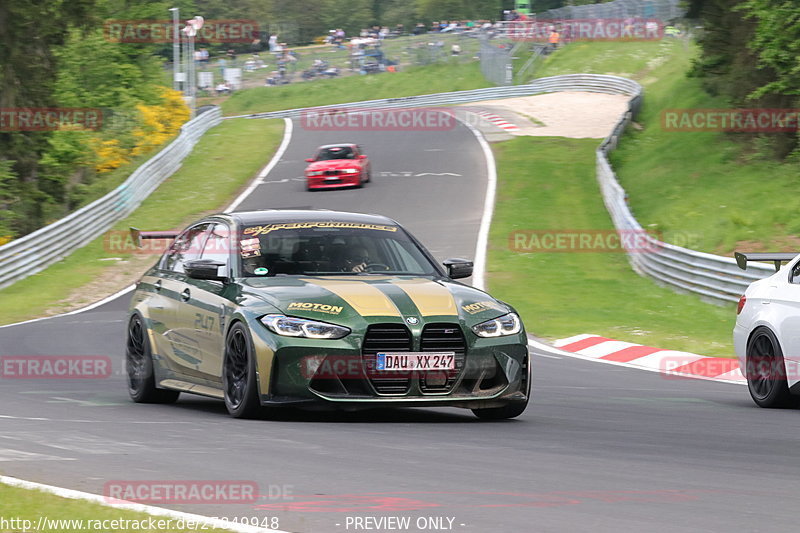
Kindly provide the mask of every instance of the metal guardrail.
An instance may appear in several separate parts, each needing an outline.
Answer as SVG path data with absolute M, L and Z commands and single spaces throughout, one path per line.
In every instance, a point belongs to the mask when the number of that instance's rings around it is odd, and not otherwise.
M 632 94 L 639 86 L 633 81 L 614 76 L 579 74 L 572 74 L 538 79 L 529 84 L 414 96 L 337 104 L 234 116 L 223 118 L 298 118 L 309 112 L 340 111 L 393 108 L 452 105 L 494 99 L 524 96 L 553 92 L 570 91 L 580 91 L 599 92 L 611 94 Z
M 694 292 L 715 303 L 735 302 L 751 282 L 770 275 L 774 269 L 766 265 L 750 262 L 747 271 L 739 270 L 734 259 L 696 251 L 666 243 L 647 235 L 628 207 L 625 191 L 619 183 L 607 157 L 608 153 L 615 148 L 626 127 L 642 106 L 643 88 L 634 81 L 616 76 L 577 74 L 537 79 L 531 84 L 359 102 L 247 115 L 251 118 L 296 118 L 309 111 L 342 110 L 449 105 L 562 91 L 582 91 L 630 95 L 627 111 L 596 151 L 597 176 L 605 204 L 617 230 L 636 233 L 647 241 L 647 245 L 628 252 L 629 261 L 637 272 L 681 291 Z
M 638 272 L 681 291 L 696 293 L 715 303 L 736 302 L 750 283 L 774 273 L 773 267 L 757 263 L 749 263 L 746 271 L 739 270 L 734 259 L 696 251 L 666 243 L 647 235 L 629 209 L 626 194 L 607 158 L 608 153 L 615 148 L 625 129 L 640 108 L 643 95 L 640 85 L 629 102 L 628 110 L 596 151 L 596 172 L 606 207 L 617 230 L 634 233 L 647 243 L 640 244 L 635 251 L 629 251 L 628 256 L 633 268 Z
M 34 232 L 0 246 L 0 289 L 42 270 L 98 237 L 115 223 L 133 212 L 160 184 L 180 167 L 183 160 L 191 151 L 197 141 L 207 130 L 221 122 L 221 110 L 215 107 L 199 115 L 182 126 L 179 136 L 153 157 L 139 167 L 119 186 L 111 192 L 65 217 Z
M 766 265 L 750 263 L 747 271 L 739 270 L 734 259 L 700 252 L 666 243 L 646 235 L 627 205 L 625 190 L 620 185 L 607 157 L 608 153 L 615 148 L 626 127 L 641 108 L 643 88 L 634 81 L 616 76 L 576 74 L 537 79 L 530 84 L 367 101 L 253 114 L 227 118 L 297 118 L 308 112 L 449 105 L 562 91 L 582 91 L 629 95 L 628 109 L 596 151 L 597 175 L 605 205 L 617 230 L 636 232 L 644 236 L 648 244 L 643 251 L 628 251 L 629 260 L 636 271 L 677 289 L 696 293 L 716 303 L 735 302 L 751 282 L 771 274 L 772 268 Z M 31 234 L 0 247 L 0 288 L 39 271 L 95 238 L 115 222 L 133 211 L 163 180 L 174 172 L 202 134 L 221 120 L 220 109 L 216 108 L 201 115 L 185 125 L 179 137 L 165 149 L 138 169 L 119 187 L 104 197 L 62 219 Z

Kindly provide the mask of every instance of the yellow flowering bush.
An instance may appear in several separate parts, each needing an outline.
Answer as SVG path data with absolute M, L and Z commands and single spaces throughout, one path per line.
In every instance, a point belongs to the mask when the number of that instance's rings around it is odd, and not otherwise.
M 150 151 L 159 146 L 179 132 L 181 126 L 189 119 L 190 110 L 183 100 L 180 92 L 164 87 L 159 91 L 163 102 L 159 105 L 150 105 L 138 104 L 137 108 L 142 117 L 142 125 L 132 132 L 136 139 L 136 144 L 132 151 L 132 155 L 136 156 Z

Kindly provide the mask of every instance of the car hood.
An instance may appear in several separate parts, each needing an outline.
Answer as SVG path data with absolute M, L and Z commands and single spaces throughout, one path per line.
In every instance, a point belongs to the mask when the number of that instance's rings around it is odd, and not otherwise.
M 333 160 L 321 161 L 310 163 L 306 169 L 308 171 L 330 170 L 352 168 L 359 168 L 359 161 L 350 159 L 342 159 L 340 160 Z
M 286 277 L 281 276 L 266 278 L 245 278 L 242 282 L 243 289 L 254 297 L 265 301 L 285 314 L 358 327 L 361 322 L 371 323 L 384 321 L 397 322 L 405 320 L 412 325 L 415 317 L 421 323 L 436 321 L 462 321 L 468 326 L 504 315 L 514 309 L 481 291 L 447 279 L 411 276 L 360 276 Z

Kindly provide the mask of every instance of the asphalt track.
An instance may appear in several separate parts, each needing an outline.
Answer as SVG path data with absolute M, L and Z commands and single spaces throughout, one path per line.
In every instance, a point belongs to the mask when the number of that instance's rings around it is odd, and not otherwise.
M 0 355 L 110 355 L 114 362 L 114 376 L 98 380 L 0 380 L 0 473 L 102 495 L 106 483 L 116 480 L 245 480 L 257 482 L 262 496 L 257 505 L 173 505 L 176 509 L 210 516 L 279 517 L 280 529 L 300 532 L 381 531 L 372 520 L 354 528 L 354 518 L 411 517 L 411 527 L 393 531 L 433 531 L 430 523 L 417 527 L 416 517 L 440 517 L 452 531 L 479 532 L 600 531 L 787 531 L 796 526 L 795 502 L 800 490 L 799 412 L 792 410 L 760 410 L 752 404 L 744 387 L 699 380 L 666 378 L 659 374 L 542 353 L 533 358 L 533 403 L 517 420 L 487 423 L 457 409 L 410 409 L 343 414 L 287 412 L 275 420 L 240 421 L 228 417 L 221 402 L 184 395 L 175 406 L 137 405 L 128 401 L 122 371 L 126 295 L 83 313 L 0 329 Z M 486 183 L 483 156 L 473 134 L 463 126 L 447 133 L 309 132 L 297 127 L 285 156 L 239 209 L 274 207 L 313 207 L 384 213 L 407 225 L 438 257 L 473 256 Z M 306 156 L 319 144 L 345 140 L 362 143 L 373 160 L 373 182 L 363 190 L 307 193 L 299 180 Z

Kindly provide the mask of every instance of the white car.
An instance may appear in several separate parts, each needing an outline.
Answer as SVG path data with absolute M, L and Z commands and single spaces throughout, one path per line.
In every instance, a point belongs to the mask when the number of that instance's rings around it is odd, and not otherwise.
M 734 254 L 740 268 L 745 269 L 748 261 L 766 261 L 775 263 L 776 271 L 772 276 L 751 283 L 738 303 L 736 324 L 733 331 L 734 346 L 743 375 L 747 378 L 748 388 L 755 403 L 761 407 L 786 407 L 800 404 L 800 255 L 792 253 L 738 253 Z M 783 261 L 788 263 L 781 268 Z

